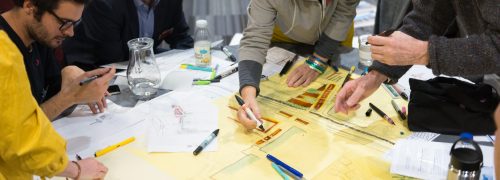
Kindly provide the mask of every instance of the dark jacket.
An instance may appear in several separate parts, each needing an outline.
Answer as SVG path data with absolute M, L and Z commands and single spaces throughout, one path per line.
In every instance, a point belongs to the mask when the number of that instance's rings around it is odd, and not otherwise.
M 467 0 L 463 1 L 445 0 L 413 0 L 413 9 L 403 21 L 403 25 L 399 30 L 415 38 L 429 42 L 428 53 L 429 51 L 429 66 L 436 75 L 442 74 L 456 76 L 469 77 L 500 72 L 500 0 L 481 0 L 471 1 Z M 388 66 L 375 61 L 371 68 L 385 74 L 390 78 L 394 80 L 399 78 L 412 66 Z M 453 36 L 448 36 L 451 34 L 456 34 Z
M 86 7 L 82 16 L 82 23 L 75 28 L 75 34 L 74 38 L 66 40 L 63 44 L 64 51 L 66 58 L 68 64 L 75 64 L 86 70 L 92 69 L 100 65 L 128 60 L 128 50 L 127 41 L 138 37 L 139 33 L 138 14 L 135 6 L 133 0 L 92 0 Z M 184 14 L 182 10 L 182 0 L 161 0 L 154 10 L 155 16 L 154 31 L 153 36 L 155 49 L 164 40 L 169 44 L 171 49 L 186 49 L 193 47 L 193 40 L 188 33 L 189 28 L 185 20 Z

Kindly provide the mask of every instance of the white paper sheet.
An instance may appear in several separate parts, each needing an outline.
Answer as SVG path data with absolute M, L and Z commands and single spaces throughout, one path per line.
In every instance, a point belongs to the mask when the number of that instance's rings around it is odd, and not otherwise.
M 130 111 L 136 116 L 140 116 L 148 122 L 149 126 L 147 134 L 147 148 L 149 152 L 192 152 L 207 137 L 217 128 L 218 109 L 215 105 L 211 103 L 211 100 L 193 92 L 172 92 L 144 103 Z M 217 141 L 215 140 L 202 151 L 212 151 L 216 150 Z
M 426 179 L 446 179 L 448 167 L 450 160 L 449 154 L 452 144 L 448 143 L 430 142 L 422 140 L 399 140 L 396 144 L 393 150 L 394 157 L 392 158 L 391 173 L 399 174 L 412 177 Z M 483 154 L 483 165 L 487 167 L 493 167 L 493 147 L 480 146 Z
M 102 140 L 140 122 L 140 119 L 126 118 L 125 114 L 130 109 L 121 107 L 108 100 L 108 107 L 104 113 L 92 114 L 87 105 L 79 105 L 71 115 L 57 120 L 52 123 L 54 127 L 67 141 L 67 153 L 69 154 L 82 153 L 91 154 L 97 150 L 96 147 Z

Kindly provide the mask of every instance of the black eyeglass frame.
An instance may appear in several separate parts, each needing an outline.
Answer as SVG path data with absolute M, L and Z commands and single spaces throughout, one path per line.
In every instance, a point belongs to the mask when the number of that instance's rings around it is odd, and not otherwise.
M 75 21 L 64 19 L 60 17 L 54 12 L 51 10 L 50 10 L 46 12 L 48 12 L 54 16 L 59 22 L 62 25 L 59 28 L 60 31 L 62 31 L 66 30 L 72 26 L 74 27 L 78 25 L 81 21 L 81 19 L 79 19 L 76 21 Z

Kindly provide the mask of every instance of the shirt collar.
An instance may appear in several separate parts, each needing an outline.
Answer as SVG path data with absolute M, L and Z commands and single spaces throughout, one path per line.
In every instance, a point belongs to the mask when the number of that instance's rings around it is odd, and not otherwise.
M 134 4 L 137 8 L 142 7 L 147 9 L 150 8 L 149 6 L 145 4 L 142 0 L 133 0 Z M 152 0 L 154 1 L 152 6 L 151 9 L 153 9 L 157 6 L 160 1 L 161 0 Z

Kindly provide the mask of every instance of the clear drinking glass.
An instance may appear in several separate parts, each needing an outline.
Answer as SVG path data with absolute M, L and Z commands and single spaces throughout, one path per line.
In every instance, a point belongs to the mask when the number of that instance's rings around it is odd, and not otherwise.
M 371 46 L 372 45 L 368 44 L 368 39 L 369 35 L 362 35 L 358 37 L 359 49 L 359 57 L 360 57 L 359 61 L 362 65 L 367 66 L 371 66 L 373 62 L 372 58 L 371 57 L 371 49 L 370 51 Z
M 150 38 L 137 38 L 131 40 L 127 42 L 129 49 L 129 63 L 127 71 L 127 78 L 129 87 L 133 93 L 138 99 L 142 100 L 146 100 L 152 98 L 156 93 L 159 87 L 160 82 L 161 78 L 160 72 L 154 56 L 153 47 L 154 41 Z

